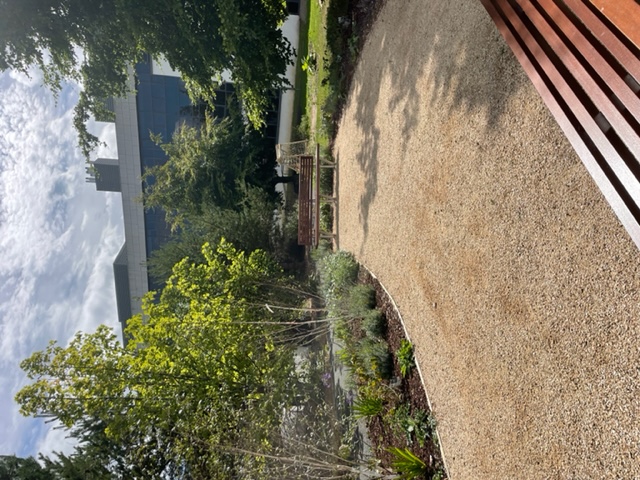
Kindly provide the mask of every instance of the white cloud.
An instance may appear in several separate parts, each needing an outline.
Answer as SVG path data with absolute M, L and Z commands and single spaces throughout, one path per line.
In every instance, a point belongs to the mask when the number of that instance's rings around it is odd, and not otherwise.
M 77 330 L 93 331 L 100 322 L 118 327 L 113 280 L 112 263 L 123 241 L 122 214 L 119 194 L 96 192 L 94 185 L 85 182 L 85 163 L 76 146 L 76 135 L 72 125 L 73 107 L 77 98 L 77 86 L 65 84 L 57 103 L 49 92 L 41 86 L 42 76 L 36 70 L 29 76 L 13 72 L 0 73 L 0 285 L 0 404 L 0 429 L 4 434 L 0 439 L 0 454 L 36 455 L 39 448 L 60 450 L 64 444 L 64 432 L 52 429 L 41 420 L 26 419 L 19 416 L 13 397 L 26 380 L 18 366 L 20 361 L 53 339 L 66 343 Z M 110 144 L 98 150 L 99 155 L 114 157 L 114 128 L 108 125 L 92 124 L 93 131 Z
M 61 428 L 56 424 L 49 425 L 45 432 L 38 432 L 38 435 L 34 436 L 37 441 L 36 451 L 51 458 L 55 458 L 54 453 L 62 453 L 69 454 L 73 452 L 75 444 L 74 440 L 69 437 L 69 432 L 67 429 Z

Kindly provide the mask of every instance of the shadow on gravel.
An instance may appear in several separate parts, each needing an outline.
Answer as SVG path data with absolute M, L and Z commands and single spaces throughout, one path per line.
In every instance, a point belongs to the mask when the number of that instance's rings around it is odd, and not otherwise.
M 426 3 L 413 0 L 400 4 L 387 4 L 380 13 L 360 60 L 359 69 L 352 80 L 349 101 L 356 104 L 355 119 L 363 135 L 362 147 L 356 158 L 366 177 L 366 188 L 360 200 L 360 219 L 366 240 L 368 232 L 369 207 L 377 193 L 378 171 L 380 142 L 385 141 L 375 120 L 381 115 L 402 113 L 397 134 L 402 137 L 403 155 L 407 154 L 407 146 L 428 108 L 438 105 L 437 111 L 472 113 L 479 112 L 485 116 L 487 130 L 496 128 L 510 96 L 517 91 L 518 85 L 510 73 L 514 61 L 511 53 L 480 3 L 443 0 L 436 0 Z M 382 92 L 391 87 L 391 96 L 385 105 L 379 105 Z M 378 9 L 381 0 L 363 0 L 358 4 L 367 3 Z M 420 86 L 425 84 L 425 77 L 430 87 L 428 92 L 420 91 Z M 435 122 L 447 121 L 435 118 Z

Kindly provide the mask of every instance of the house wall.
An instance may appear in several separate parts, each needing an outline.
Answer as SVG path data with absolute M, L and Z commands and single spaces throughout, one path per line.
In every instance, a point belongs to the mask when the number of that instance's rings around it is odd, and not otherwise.
M 123 98 L 114 99 L 114 109 L 116 117 L 116 136 L 120 174 L 120 184 L 121 188 L 126 249 L 128 268 L 128 278 L 131 303 L 131 310 L 133 314 L 140 312 L 141 299 L 148 291 L 148 280 L 146 264 L 147 255 L 146 248 L 144 208 L 139 200 L 142 196 L 141 170 L 138 117 L 136 97 L 133 93 L 129 93 Z M 133 70 L 129 79 L 129 88 L 130 92 L 135 90 Z M 124 325 L 126 319 L 120 318 Z

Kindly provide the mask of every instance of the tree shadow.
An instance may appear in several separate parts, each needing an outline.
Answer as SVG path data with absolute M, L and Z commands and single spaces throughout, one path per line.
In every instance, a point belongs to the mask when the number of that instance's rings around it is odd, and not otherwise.
M 366 177 L 365 186 L 359 202 L 360 219 L 366 240 L 368 233 L 369 209 L 378 192 L 378 166 L 384 159 L 379 158 L 381 131 L 378 118 L 383 114 L 399 118 L 397 134 L 401 137 L 402 155 L 407 155 L 407 147 L 416 133 L 424 115 L 431 110 L 442 112 L 483 115 L 485 130 L 497 129 L 510 97 L 521 87 L 520 79 L 513 79 L 514 65 L 519 68 L 516 61 L 480 2 L 465 2 L 445 0 L 434 0 L 427 3 L 413 0 L 400 4 L 388 2 L 381 12 L 369 36 L 351 85 L 349 104 L 355 105 L 355 120 L 362 135 L 361 147 L 355 158 Z M 446 121 L 446 118 L 429 118 L 431 122 Z M 385 106 L 380 104 L 382 97 L 386 102 Z

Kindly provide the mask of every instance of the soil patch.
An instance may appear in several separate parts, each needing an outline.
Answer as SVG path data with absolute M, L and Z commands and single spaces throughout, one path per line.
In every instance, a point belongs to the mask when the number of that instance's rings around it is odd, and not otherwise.
M 381 460 L 383 466 L 390 468 L 394 457 L 387 449 L 391 446 L 409 448 L 416 456 L 435 469 L 442 469 L 442 460 L 440 450 L 435 436 L 427 440 L 421 445 L 417 442 L 409 440 L 404 432 L 390 421 L 393 410 L 407 403 L 410 407 L 408 414 L 414 415 L 421 411 L 428 415 L 432 414 L 417 368 L 412 368 L 407 376 L 403 378 L 396 355 L 393 355 L 394 363 L 393 378 L 400 380 L 400 384 L 397 388 L 398 395 L 394 402 L 387 405 L 383 413 L 371 419 L 368 423 L 368 431 L 374 456 Z M 382 311 L 387 321 L 387 326 L 384 337 L 388 344 L 391 352 L 397 352 L 406 337 L 400 316 L 391 299 L 378 280 L 371 275 L 366 269 L 361 268 L 359 276 L 362 283 L 372 286 L 376 293 L 376 307 Z

